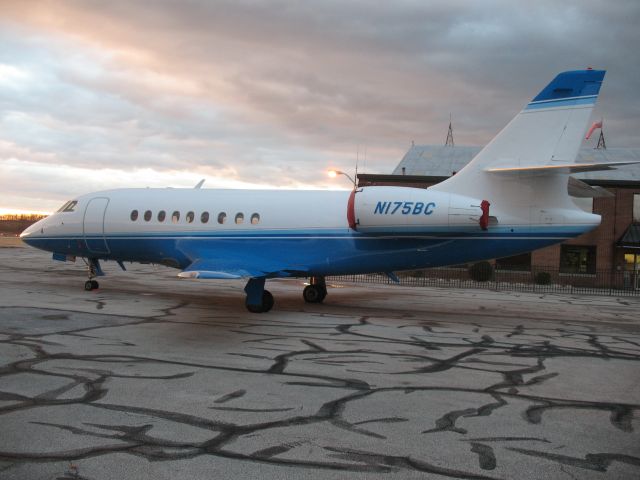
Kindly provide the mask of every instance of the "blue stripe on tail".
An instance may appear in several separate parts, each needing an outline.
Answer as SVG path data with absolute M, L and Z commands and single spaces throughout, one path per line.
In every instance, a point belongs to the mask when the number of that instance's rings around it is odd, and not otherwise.
M 576 71 L 569 71 L 558 74 L 530 103 L 553 100 L 555 101 L 559 100 L 580 97 L 597 97 L 603 81 L 606 71 L 604 70 L 580 70 Z

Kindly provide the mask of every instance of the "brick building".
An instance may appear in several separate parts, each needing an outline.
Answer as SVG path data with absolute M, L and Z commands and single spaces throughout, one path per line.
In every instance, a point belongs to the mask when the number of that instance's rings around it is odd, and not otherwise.
M 593 231 L 571 240 L 526 254 L 494 260 L 498 269 L 520 271 L 545 270 L 556 271 L 560 274 L 582 274 L 586 277 L 598 274 L 603 277 L 608 271 L 627 287 L 640 288 L 640 165 L 627 165 L 613 170 L 575 174 L 569 186 L 569 193 L 580 208 L 601 215 L 602 219 L 601 225 Z M 481 147 L 459 146 L 412 145 L 391 175 L 358 174 L 358 185 L 400 185 L 424 188 L 444 180 L 461 169 L 480 151 Z M 597 149 L 586 147 L 581 150 L 577 163 L 640 160 L 640 149 L 626 148 Z

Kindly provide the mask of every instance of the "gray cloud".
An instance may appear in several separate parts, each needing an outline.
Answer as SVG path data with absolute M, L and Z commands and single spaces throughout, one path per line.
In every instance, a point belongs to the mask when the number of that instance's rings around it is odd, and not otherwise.
M 20 160 L 86 169 L 107 168 L 126 173 L 145 168 L 158 172 L 189 171 L 247 182 L 283 186 L 328 185 L 322 171 L 331 166 L 351 170 L 357 150 L 366 148 L 368 171 L 390 172 L 412 140 L 423 143 L 442 143 L 451 112 L 458 144 L 481 144 L 489 140 L 558 71 L 589 66 L 609 69 L 597 113 L 604 116 L 609 145 L 632 146 L 639 145 L 637 88 L 640 5 L 637 1 L 441 2 L 260 2 L 160 1 L 155 3 L 79 1 L 29 3 L 4 1 L 0 9 L 0 64 L 17 69 L 0 76 L 0 139 L 20 150 Z

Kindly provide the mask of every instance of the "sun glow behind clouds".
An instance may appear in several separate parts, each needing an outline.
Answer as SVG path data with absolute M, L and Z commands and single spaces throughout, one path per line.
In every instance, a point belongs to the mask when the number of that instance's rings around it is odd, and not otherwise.
M 232 178 L 233 172 L 221 171 L 219 176 L 202 169 L 191 171 L 173 170 L 159 171 L 148 168 L 136 168 L 129 170 L 106 168 L 84 168 L 65 165 L 50 165 L 10 158 L 6 160 L 0 160 L 0 169 L 4 174 L 3 182 L 7 185 L 2 196 L 3 204 L 1 210 L 11 214 L 17 211 L 28 213 L 35 213 L 55 211 L 63 202 L 86 193 L 121 188 L 193 188 L 203 177 L 205 181 L 203 188 L 240 189 L 273 189 L 280 188 L 266 183 L 250 182 Z M 328 181 L 325 185 L 298 184 L 287 187 L 295 189 L 314 189 L 341 188 Z
M 44 211 L 30 210 L 10 209 L 6 209 L 0 208 L 0 217 L 6 215 L 34 215 L 32 214 L 41 215 L 50 215 L 53 211 Z
M 211 99 L 211 85 L 218 85 L 215 81 L 207 82 L 203 92 L 201 79 L 152 68 L 154 60 L 143 51 L 82 45 L 72 38 L 57 36 L 46 42 L 40 37 L 28 40 L 10 36 L 0 33 L 0 101 L 5 107 L 0 119 L 0 208 L 7 211 L 52 211 L 69 198 L 90 192 L 115 188 L 158 187 L 192 187 L 202 178 L 206 179 L 205 188 L 242 188 L 246 189 L 293 188 L 337 188 L 322 176 L 323 165 L 306 168 L 303 159 L 323 161 L 317 152 L 290 145 L 274 136 L 270 126 L 261 126 L 239 118 Z M 24 51 L 25 55 L 11 57 L 13 51 Z M 6 57 L 15 64 L 4 63 Z

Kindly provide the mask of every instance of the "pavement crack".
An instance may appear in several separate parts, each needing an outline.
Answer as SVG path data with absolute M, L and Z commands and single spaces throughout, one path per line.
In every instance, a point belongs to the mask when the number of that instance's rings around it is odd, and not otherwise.
M 573 457 L 569 456 L 546 452 L 512 447 L 507 447 L 508 450 L 514 451 L 522 454 L 544 459 L 565 465 L 581 468 L 594 471 L 605 472 L 613 462 L 618 462 L 638 467 L 640 467 L 640 457 L 630 456 L 632 455 L 601 453 L 594 454 L 590 453 L 586 454 L 584 458 Z
M 471 451 L 478 454 L 478 459 L 480 468 L 484 470 L 494 470 L 496 467 L 496 458 L 492 447 L 481 443 L 471 442 Z

